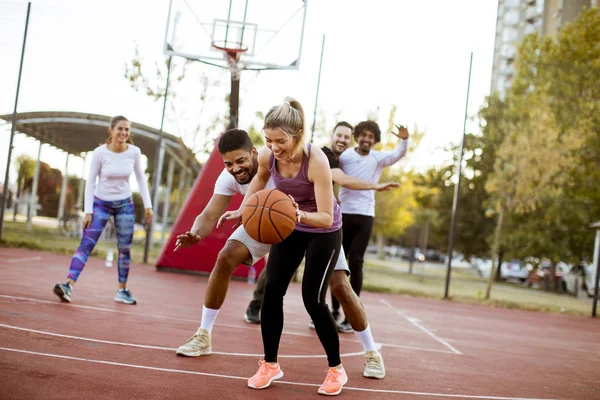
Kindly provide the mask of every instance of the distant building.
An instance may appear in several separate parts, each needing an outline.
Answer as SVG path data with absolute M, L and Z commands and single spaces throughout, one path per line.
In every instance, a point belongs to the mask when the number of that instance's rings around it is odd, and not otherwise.
M 498 91 L 502 98 L 510 87 L 514 78 L 514 62 L 517 56 L 518 47 L 524 37 L 534 32 L 544 35 L 556 36 L 562 26 L 575 20 L 583 9 L 598 6 L 598 0 L 498 0 L 498 6 L 494 52 L 490 92 Z

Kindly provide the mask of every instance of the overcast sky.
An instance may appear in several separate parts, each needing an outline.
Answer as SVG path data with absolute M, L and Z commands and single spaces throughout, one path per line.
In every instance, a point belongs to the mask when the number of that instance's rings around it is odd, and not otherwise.
M 397 122 L 417 126 L 426 134 L 420 149 L 413 155 L 410 164 L 419 168 L 444 162 L 439 148 L 460 140 L 462 134 L 470 52 L 474 52 L 469 114 L 474 116 L 489 92 L 497 6 L 496 0 L 419 1 L 407 0 L 371 0 L 367 1 L 313 0 L 308 5 L 303 54 L 300 71 L 242 72 L 241 84 L 240 128 L 256 123 L 255 112 L 265 112 L 288 95 L 294 96 L 304 105 L 309 128 L 312 123 L 322 38 L 326 34 L 326 40 L 318 108 L 327 116 L 328 128 L 332 128 L 336 118 L 355 124 L 380 107 L 379 122 L 385 130 L 391 105 L 397 105 Z M 145 60 L 151 63 L 164 60 L 162 52 L 168 6 L 168 0 L 114 0 L 93 1 L 33 0 L 18 111 L 75 111 L 110 115 L 123 114 L 133 121 L 159 128 L 162 104 L 132 90 L 123 76 L 124 64 L 131 59 L 136 43 Z M 5 114 L 13 111 L 26 7 L 26 2 L 0 0 L 0 113 Z M 222 99 L 229 90 L 229 71 L 202 64 L 201 70 L 213 80 L 221 80 L 216 97 Z M 21 153 L 36 155 L 37 147 L 34 140 L 17 135 L 13 159 Z M 64 169 L 65 154 L 44 145 L 42 158 L 52 166 Z M 0 172 L 4 177 L 10 125 L 0 127 Z M 167 120 L 165 131 L 178 135 L 177 126 Z M 72 171 L 81 171 L 82 161 L 71 162 Z M 467 129 L 477 131 L 477 123 L 470 122 Z M 258 5 L 258 0 L 250 0 L 250 7 Z M 12 167 L 11 182 L 16 178 Z

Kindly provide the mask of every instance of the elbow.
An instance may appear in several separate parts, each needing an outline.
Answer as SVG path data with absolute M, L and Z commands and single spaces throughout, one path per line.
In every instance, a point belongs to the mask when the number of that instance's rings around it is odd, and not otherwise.
M 333 216 L 330 214 L 326 214 L 329 216 L 324 220 L 323 227 L 323 228 L 328 229 L 332 227 L 333 225 Z

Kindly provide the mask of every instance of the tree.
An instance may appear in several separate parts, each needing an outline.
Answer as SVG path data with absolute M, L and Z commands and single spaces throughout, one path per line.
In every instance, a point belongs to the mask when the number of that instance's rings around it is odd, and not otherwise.
M 414 217 L 415 211 L 418 205 L 415 199 L 415 193 L 414 176 L 411 172 L 394 174 L 388 169 L 382 174 L 381 182 L 392 181 L 397 181 L 401 183 L 400 188 L 395 189 L 383 192 L 376 192 L 375 197 L 376 204 L 375 207 L 375 217 L 373 228 L 373 234 L 377 239 L 379 251 L 379 255 L 382 256 L 384 243 L 384 239 L 393 239 L 403 234 L 406 229 L 414 223 Z
M 375 197 L 375 219 L 372 233 L 377 239 L 379 257 L 383 257 L 383 249 L 386 239 L 395 239 L 400 236 L 414 223 L 417 210 L 419 205 L 416 201 L 415 173 L 411 171 L 401 171 L 399 163 L 385 169 L 379 182 L 394 181 L 400 182 L 400 188 L 384 192 L 376 192 Z M 389 151 L 398 146 L 398 138 L 390 133 L 397 126 L 394 122 L 397 107 L 392 105 L 388 119 L 388 130 L 382 130 L 381 141 L 374 148 L 378 150 Z M 418 146 L 425 133 L 415 125 L 410 134 L 409 148 L 404 160 L 410 159 L 412 153 Z M 370 112 L 370 117 L 374 116 L 375 112 Z
M 520 47 L 515 80 L 507 96 L 508 112 L 504 120 L 510 131 L 498 153 L 497 163 L 488 185 L 498 216 L 497 232 L 494 239 L 493 253 L 497 254 L 499 246 L 503 242 L 509 246 L 512 253 L 519 256 L 536 255 L 550 258 L 552 279 L 557 261 L 588 257 L 591 247 L 591 238 L 585 227 L 599 214 L 598 166 L 600 158 L 598 154 L 600 81 L 600 47 L 600 14 L 596 8 L 583 12 L 579 19 L 562 29 L 556 40 L 535 35 L 528 36 Z M 502 239 L 502 222 L 505 217 L 511 225 L 510 234 Z M 488 285 L 487 298 L 491 287 L 491 281 Z
M 16 218 L 16 215 L 18 211 L 17 207 L 21 209 L 22 203 L 22 196 L 26 188 L 25 184 L 33 177 L 35 168 L 35 160 L 25 154 L 21 154 L 16 158 L 15 163 L 17 166 L 18 173 L 17 178 L 18 185 L 17 190 L 17 194 L 18 202 L 15 206 L 15 211 L 13 215 L 13 222 Z
M 225 126 L 229 119 L 225 112 L 227 97 L 222 98 L 222 108 L 214 106 L 220 102 L 214 98 L 222 96 L 216 94 L 215 89 L 221 86 L 220 80 L 208 75 L 200 63 L 196 63 L 189 60 L 182 62 L 174 62 L 171 57 L 165 60 L 163 64 L 155 63 L 153 68 L 148 66 L 140 54 L 137 45 L 134 50 L 134 56 L 124 67 L 124 75 L 133 89 L 150 97 L 155 101 L 164 100 L 167 71 L 171 67 L 171 74 L 168 93 L 166 119 L 174 125 L 177 134 L 195 154 L 210 154 L 214 146 L 214 142 Z M 211 114 L 213 117 L 204 117 Z M 148 171 L 152 173 L 151 166 Z

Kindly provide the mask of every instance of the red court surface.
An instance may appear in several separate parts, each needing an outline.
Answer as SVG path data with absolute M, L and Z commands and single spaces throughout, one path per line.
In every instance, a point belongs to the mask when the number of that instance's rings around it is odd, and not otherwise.
M 291 284 L 285 300 L 285 325 L 280 348 L 280 363 L 286 376 L 265 390 L 249 389 L 246 381 L 256 370 L 262 351 L 260 326 L 244 323 L 243 316 L 253 288 L 243 281 L 232 281 L 228 296 L 213 330 L 213 355 L 195 358 L 177 357 L 174 351 L 198 328 L 207 277 L 160 272 L 149 266 L 132 266 L 129 283 L 138 305 L 130 306 L 113 302 L 117 284 L 117 267 L 106 268 L 100 259 L 90 259 L 73 293 L 73 304 L 61 303 L 52 292 L 54 283 L 64 281 L 70 257 L 26 250 L 0 248 L 0 399 L 303 399 L 318 398 L 317 389 L 324 379 L 327 364 L 315 332 L 308 329 L 309 318 L 303 308 L 298 284 Z M 434 399 L 438 398 L 491 399 L 600 399 L 600 321 L 585 318 L 479 307 L 448 302 L 365 292 L 362 297 L 377 342 L 381 343 L 387 371 L 385 380 L 373 380 L 362 377 L 364 359 L 361 346 L 353 334 L 341 334 L 342 359 L 349 376 L 349 381 L 340 396 L 347 399 Z

